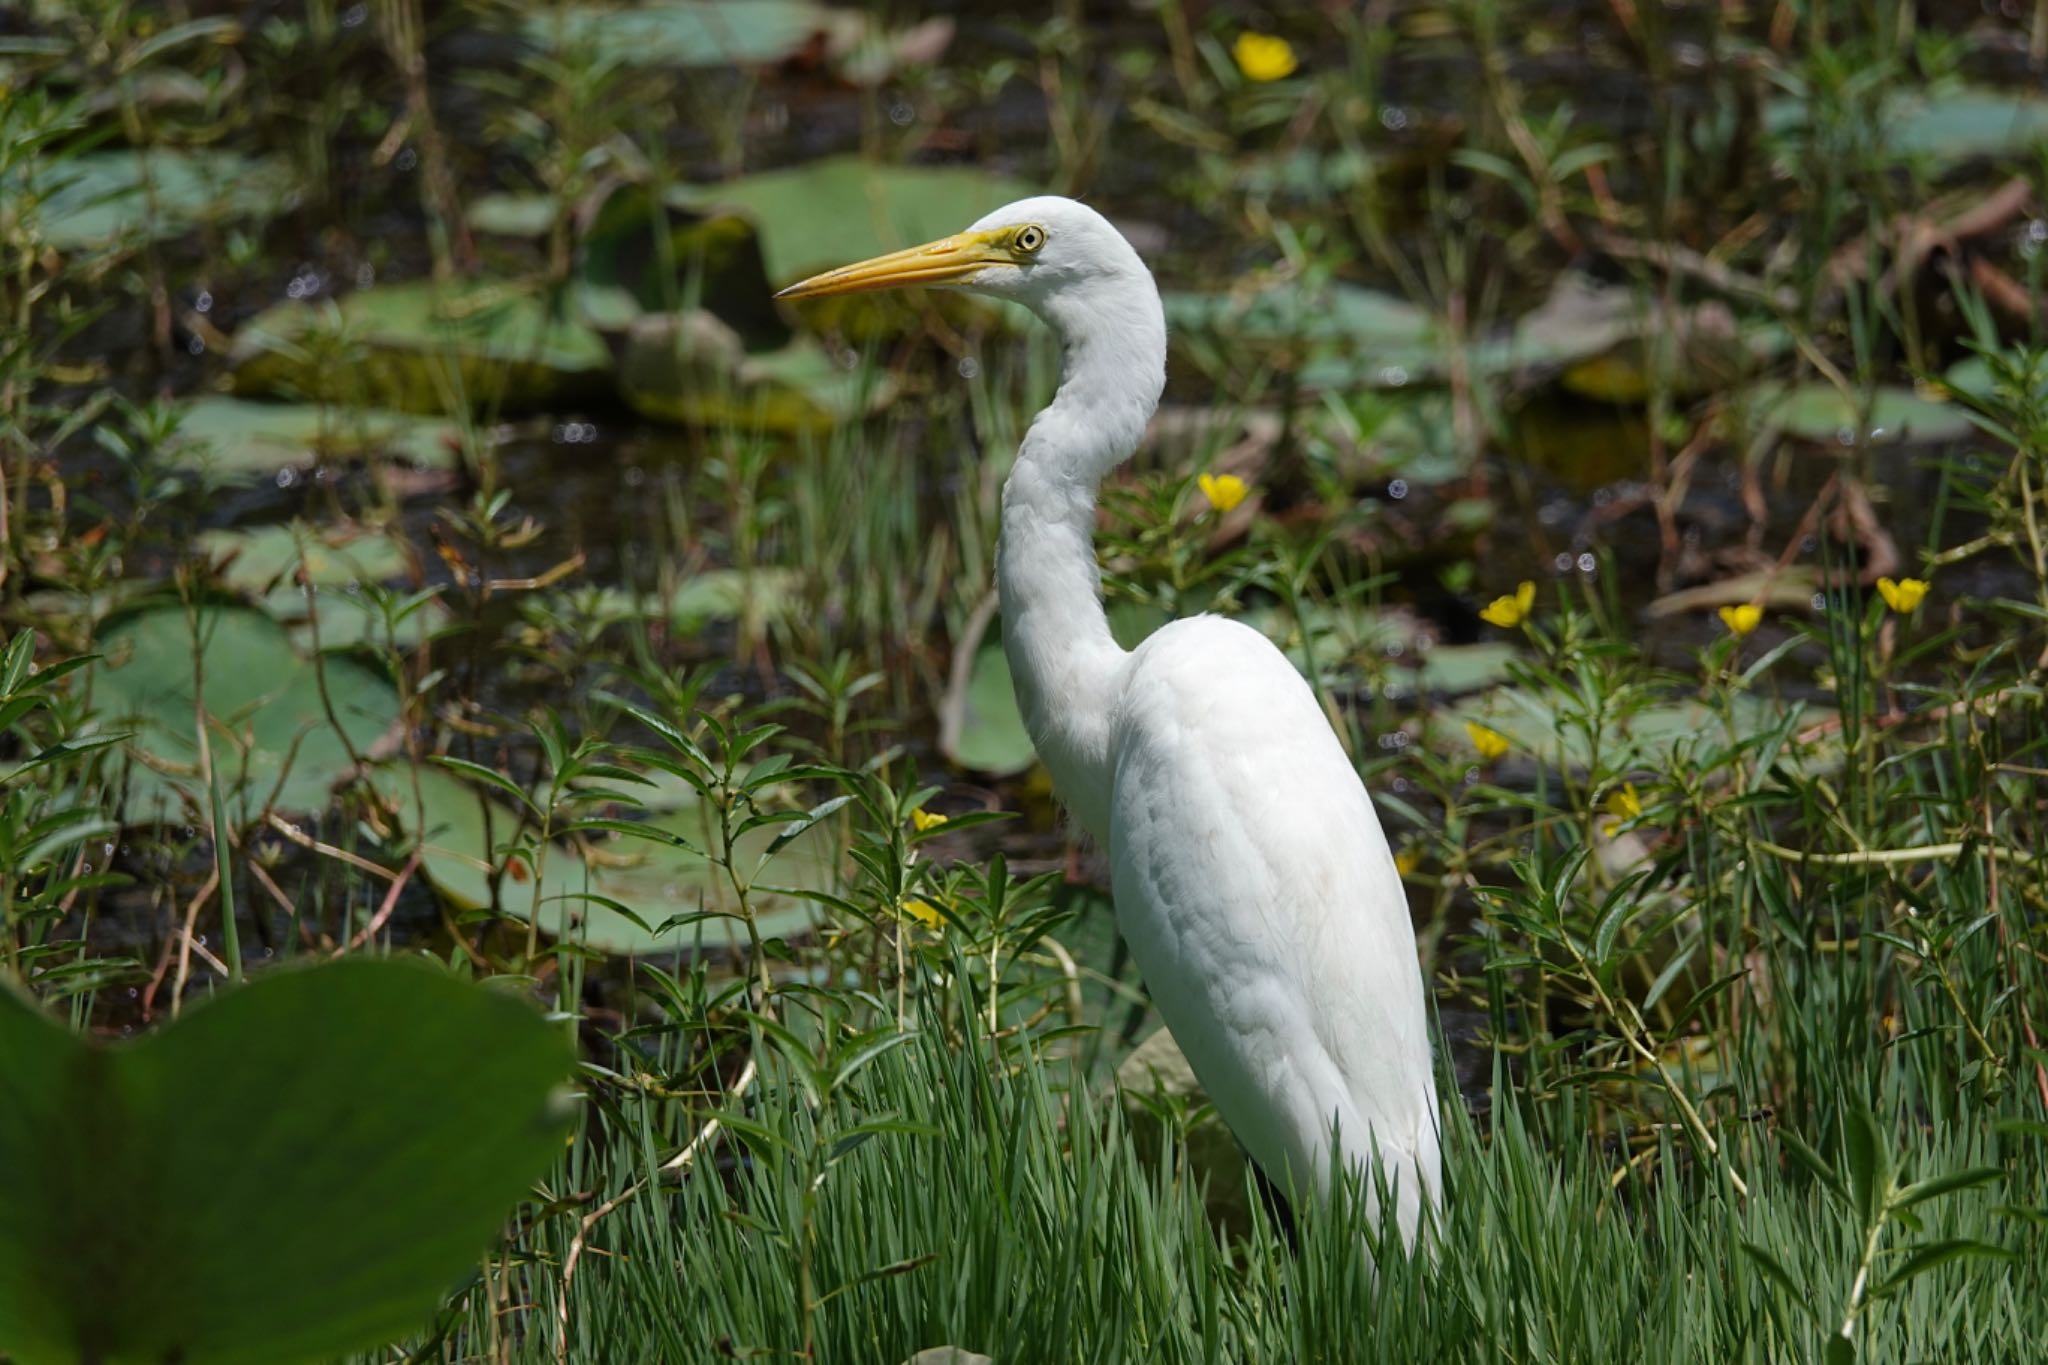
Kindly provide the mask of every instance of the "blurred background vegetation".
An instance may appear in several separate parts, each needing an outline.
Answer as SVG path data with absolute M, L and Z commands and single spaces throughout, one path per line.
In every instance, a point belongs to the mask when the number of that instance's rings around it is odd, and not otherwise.
M 574 1138 L 430 1322 L 374 1360 L 900 1359 L 949 1343 L 999 1360 L 2022 1360 L 2048 1331 L 2048 884 L 2041 871 L 2048 611 L 2048 314 L 2048 2 L 1405 0 L 1264 6 L 1199 0 L 1063 0 L 1046 6 L 729 0 L 628 4 L 24 0 L 0 13 L 0 746 L 5 975 L 94 1036 L 141 1034 L 279 960 L 422 955 L 556 1010 L 580 1040 L 582 1102 Z M 1155 268 L 1174 334 L 1167 398 L 1145 450 L 1106 490 L 1100 544 L 1111 613 L 1127 644 L 1174 616 L 1222 611 L 1261 628 L 1303 667 L 1365 777 L 1398 850 L 1440 1022 L 1450 1207 L 1435 1262 L 1365 1261 L 1354 1209 L 1293 1222 L 1254 1181 L 1175 1060 L 1116 941 L 1101 853 L 1069 840 L 1011 702 L 990 575 L 998 493 L 1018 436 L 1057 378 L 1050 340 L 997 306 L 934 296 L 778 307 L 772 291 L 816 270 L 947 233 L 1013 197 L 1080 195 L 1113 217 Z

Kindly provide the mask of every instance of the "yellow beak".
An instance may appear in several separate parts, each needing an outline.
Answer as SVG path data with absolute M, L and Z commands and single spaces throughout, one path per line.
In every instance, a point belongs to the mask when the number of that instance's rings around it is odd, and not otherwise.
M 995 233 L 963 233 L 828 271 L 785 288 L 774 295 L 778 299 L 797 299 L 916 286 L 939 285 L 964 282 L 991 264 L 1013 264 L 1015 259 Z

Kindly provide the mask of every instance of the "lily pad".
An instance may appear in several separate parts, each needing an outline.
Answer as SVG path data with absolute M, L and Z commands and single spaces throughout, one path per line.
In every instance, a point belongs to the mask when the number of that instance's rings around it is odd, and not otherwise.
M 541 238 L 547 236 L 559 216 L 559 204 L 553 197 L 541 194 L 493 193 L 480 196 L 466 206 L 467 223 L 474 231 L 513 238 Z
M 163 1031 L 133 1043 L 109 1044 L 77 1036 L 10 991 L 0 988 L 0 1339 L 16 1365 L 176 1360 L 193 1365 L 297 1365 L 366 1351 L 425 1325 L 437 1302 L 475 1263 L 514 1204 L 559 1154 L 568 1116 L 555 1097 L 575 1067 L 568 1033 L 516 999 L 419 963 L 355 958 L 310 969 L 281 969 L 203 1003 Z
M 732 331 L 742 351 L 768 351 L 787 345 L 793 332 L 775 305 L 756 226 L 738 211 L 700 208 L 683 190 L 661 199 L 648 185 L 622 182 L 601 187 L 580 210 L 576 270 L 578 310 L 584 321 L 605 334 L 624 332 L 648 314 L 680 317 L 686 325 L 707 314 Z
M 253 592 L 268 592 L 282 580 L 301 571 L 315 586 L 381 582 L 404 575 L 410 566 L 405 542 L 388 532 L 363 529 L 334 533 L 320 533 L 284 523 L 252 529 L 220 529 L 202 533 L 198 543 L 210 557 L 227 560 L 222 576 L 229 586 Z
M 942 709 L 939 744 L 942 754 L 958 766 L 992 776 L 1011 776 L 1029 769 L 1036 761 L 1036 753 L 1016 699 L 1012 674 L 996 625 L 992 620 L 976 650 L 964 686 L 949 692 Z M 1107 613 L 1113 638 L 1125 649 L 1132 649 L 1169 620 L 1161 609 L 1128 600 L 1110 604 Z
M 556 598 L 557 610 L 602 624 L 659 620 L 678 635 L 694 635 L 713 622 L 740 619 L 752 613 L 760 621 L 785 620 L 795 607 L 800 574 L 795 570 L 760 568 L 749 571 L 734 569 L 708 569 L 693 574 L 668 594 L 638 594 L 619 588 L 583 588 Z
M 232 357 L 236 392 L 276 394 L 332 402 L 366 403 L 413 413 L 443 413 L 497 403 L 522 410 L 601 395 L 609 386 L 610 356 L 599 335 L 567 315 L 566 296 L 551 305 L 535 287 L 498 280 L 447 286 L 421 281 L 360 290 L 331 305 L 289 301 L 264 311 L 237 332 Z
M 721 208 L 739 211 L 756 225 L 769 280 L 778 288 L 828 268 L 953 234 L 1002 204 L 1037 192 L 1025 183 L 964 166 L 915 166 L 881 165 L 851 155 L 820 159 L 800 166 L 679 190 L 681 204 L 702 210 Z
M 180 403 L 179 443 L 172 456 L 181 465 L 204 463 L 217 472 L 252 478 L 274 475 L 281 470 L 384 451 L 419 467 L 445 469 L 458 464 L 462 435 L 453 423 L 405 413 L 335 404 L 261 402 L 211 394 Z
M 293 195 L 290 167 L 276 158 L 251 159 L 223 149 L 162 149 L 94 152 L 64 159 L 35 181 L 42 198 L 36 211 L 46 244 L 64 251 L 107 246 L 127 239 L 166 239 L 211 222 L 273 214 L 289 206 Z M 23 188 L 17 177 L 0 180 L 0 206 L 17 200 Z M 0 210 L 0 223 L 10 215 Z
M 824 432 L 885 407 L 899 390 L 893 374 L 872 366 L 846 367 L 814 340 L 803 337 L 775 351 L 750 354 L 706 337 L 724 329 L 707 315 L 655 314 L 638 320 L 628 331 L 619 369 L 619 393 L 639 415 L 660 422 L 776 433 Z
M 213 530 L 202 534 L 200 544 L 209 556 L 226 561 L 222 580 L 229 586 L 256 596 L 268 614 L 290 628 L 294 645 L 304 652 L 317 645 L 322 650 L 352 649 L 367 644 L 412 648 L 446 625 L 451 615 L 438 600 L 428 601 L 388 632 L 382 609 L 357 590 L 360 585 L 382 584 L 409 576 L 413 567 L 406 542 L 389 532 L 357 528 L 340 531 L 313 531 L 284 524 L 257 528 Z M 312 588 L 310 604 L 306 587 L 297 582 L 302 568 Z
M 1012 776 L 1030 768 L 1036 761 L 1035 749 L 1016 700 L 1011 670 L 1000 640 L 992 639 L 977 648 L 964 690 L 947 700 L 939 746 L 947 759 L 963 768 L 995 777 Z
M 1905 387 L 1885 386 L 1875 391 L 1867 417 L 1860 415 L 1856 403 L 1828 383 L 1811 383 L 1779 388 L 1760 395 L 1755 409 L 1758 420 L 1770 427 L 1818 444 L 1842 446 L 1889 444 L 1905 441 L 1927 442 L 1953 440 L 1975 431 L 1964 407 L 1922 396 Z
M 832 12 L 813 0 L 673 0 L 627 7 L 591 4 L 568 4 L 529 16 L 520 30 L 528 42 L 546 50 L 578 54 L 591 61 L 694 68 L 764 65 L 783 61 L 797 54 L 830 24 Z
M 285 628 L 258 610 L 202 607 L 190 623 L 182 606 L 149 608 L 113 623 L 100 636 L 101 661 L 94 666 L 94 695 L 107 724 L 134 730 L 127 746 L 135 759 L 123 809 L 127 819 L 181 818 L 186 808 L 205 810 L 209 796 L 199 775 L 194 694 L 194 624 L 202 644 L 199 654 L 210 752 L 231 817 L 246 821 L 270 802 L 281 811 L 305 811 L 323 808 L 334 786 L 353 772 L 352 748 L 358 756 L 372 749 L 398 721 L 398 699 L 387 679 L 346 657 L 323 657 L 317 669 L 294 648 Z M 321 695 L 322 672 L 334 719 Z
M 1701 752 L 1722 749 L 1781 725 L 1792 708 L 1786 704 L 1746 694 L 1734 697 L 1728 717 L 1699 701 L 1678 701 L 1646 707 L 1604 729 L 1599 756 L 1607 771 L 1671 771 L 1693 744 L 1704 746 Z M 1555 768 L 1585 769 L 1591 760 L 1590 742 L 1583 728 L 1557 710 L 1553 700 L 1518 686 L 1503 686 L 1433 714 L 1430 737 L 1436 747 L 1469 756 L 1477 755 L 1466 723 L 1479 724 L 1507 738 L 1513 754 Z M 1798 729 L 1817 724 L 1833 714 L 1826 707 L 1799 706 Z
M 1948 163 L 1979 157 L 2023 155 L 2048 142 L 2048 100 L 2002 91 L 1978 88 L 1944 93 L 1912 92 L 1898 94 L 1888 104 L 1884 145 L 1897 156 L 1929 156 Z
M 516 859 L 508 869 L 504 849 L 520 826 L 512 808 L 438 767 L 413 772 L 386 768 L 376 779 L 379 787 L 408 826 L 416 820 L 415 779 L 424 809 L 422 868 L 441 896 L 462 909 L 481 909 L 492 905 L 492 869 L 498 868 L 498 905 L 517 919 L 533 918 L 543 933 L 612 953 L 635 955 L 688 950 L 699 943 L 735 947 L 747 941 L 744 928 L 737 919 L 715 918 L 659 932 L 669 918 L 707 911 L 731 914 L 739 908 L 728 876 L 699 852 L 716 842 L 711 814 L 693 801 L 662 811 L 644 823 L 666 836 L 686 840 L 689 848 L 635 837 L 612 839 L 588 862 L 567 845 L 550 847 L 536 886 L 532 869 Z M 829 889 L 835 880 L 835 856 L 826 832 L 813 829 L 776 852 L 760 880 L 791 890 Z M 749 897 L 763 938 L 798 935 L 816 924 L 811 904 L 793 897 L 762 892 Z M 767 827 L 741 837 L 737 856 L 743 873 L 749 879 L 780 827 Z M 594 895 L 624 904 L 644 925 L 588 897 Z

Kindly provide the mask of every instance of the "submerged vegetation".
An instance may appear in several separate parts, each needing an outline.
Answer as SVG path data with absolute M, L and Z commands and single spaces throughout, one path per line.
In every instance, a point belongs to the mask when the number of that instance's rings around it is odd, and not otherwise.
M 0 17 L 0 976 L 86 1035 L 155 1034 L 209 995 L 249 995 L 285 962 L 422 957 L 548 1009 L 580 1042 L 579 1109 L 567 1146 L 409 1338 L 365 1308 L 351 1342 L 377 1361 L 902 1360 L 944 1344 L 1013 1360 L 2027 1360 L 2048 1333 L 2048 714 L 2047 9 L 1779 0 L 1740 7 L 1428 0 L 1314 7 L 1192 3 L 832 8 L 807 0 L 301 5 L 30 0 Z M 777 308 L 773 290 L 817 270 L 940 235 L 1038 190 L 1084 195 L 1127 228 L 1166 291 L 1174 347 L 1166 404 L 1140 457 L 1104 490 L 1103 579 L 1124 642 L 1202 610 L 1245 619 L 1298 662 L 1361 768 L 1399 854 L 1440 1025 L 1447 1206 L 1432 1256 L 1376 1248 L 1354 1199 L 1297 1219 L 1256 1182 L 1175 1066 L 1116 939 L 1099 852 L 1069 843 L 1013 703 L 990 583 L 998 493 L 1018 435 L 1057 377 L 1048 341 L 1005 311 L 944 297 Z M 99 1197 L 89 1264 L 137 1274 L 176 1213 L 259 1198 L 285 1158 L 252 1138 L 265 1093 L 140 1048 L 97 1055 L 220 1120 L 203 1162 L 173 1118 L 119 1133 L 120 1161 L 209 1182 L 124 1223 Z M 78 1094 L 0 1126 L 0 1358 L 68 1358 L 17 1288 L 65 1209 L 25 1190 L 83 1188 Z M 181 1341 L 188 1365 L 250 1356 L 195 1261 L 134 1340 Z M 81 1045 L 0 1002 L 0 1096 L 31 1095 Z M 433 1112 L 488 1124 L 449 1068 L 373 1099 L 369 1141 Z M 306 1074 L 380 1095 L 335 1037 L 305 1037 Z

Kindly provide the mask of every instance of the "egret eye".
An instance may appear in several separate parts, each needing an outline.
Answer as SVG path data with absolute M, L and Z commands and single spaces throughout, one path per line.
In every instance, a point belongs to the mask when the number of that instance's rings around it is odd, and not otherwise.
M 1023 228 L 1015 237 L 1015 246 L 1026 253 L 1034 253 L 1041 249 L 1047 240 L 1047 235 L 1044 229 L 1036 225 L 1031 225 Z

